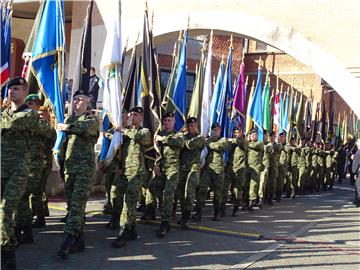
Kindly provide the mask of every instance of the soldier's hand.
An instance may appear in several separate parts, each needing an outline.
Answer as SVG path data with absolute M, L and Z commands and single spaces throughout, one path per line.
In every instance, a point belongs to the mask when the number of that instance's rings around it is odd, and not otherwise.
M 159 166 L 157 165 L 155 165 L 153 171 L 154 169 L 154 171 L 156 175 L 157 176 L 161 176 L 162 174 Z
M 57 123 L 56 128 L 56 130 L 61 131 L 66 131 L 69 125 L 60 123 Z
M 41 120 L 44 120 L 49 122 L 50 118 L 50 113 L 49 115 L 48 111 L 44 110 L 45 111 L 38 111 L 39 117 Z
M 155 139 L 155 140 L 159 142 L 163 140 L 163 137 L 159 135 L 157 135 Z

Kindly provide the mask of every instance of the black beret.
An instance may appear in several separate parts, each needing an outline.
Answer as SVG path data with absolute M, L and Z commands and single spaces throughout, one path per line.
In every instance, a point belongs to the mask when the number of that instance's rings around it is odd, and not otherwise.
M 122 113 L 128 113 L 128 112 L 124 107 L 122 110 Z
M 301 140 L 305 140 L 306 142 L 307 138 L 308 137 L 302 137 Z
M 279 133 L 279 135 L 286 135 L 286 132 L 285 131 L 281 131 L 283 132 Z
M 272 136 L 276 134 L 276 132 L 272 131 L 270 132 L 270 136 Z
M 220 127 L 219 123 L 216 122 L 211 125 L 211 129 L 216 129 L 214 128 Z
M 197 118 L 195 117 L 190 117 L 186 120 L 186 124 L 196 123 L 197 122 Z
M 131 107 L 130 112 L 143 113 L 143 108 L 139 106 L 137 106 L 132 108 Z
M 257 133 L 257 130 L 254 128 L 250 130 L 249 134 Z
M 168 112 L 164 114 L 162 118 L 162 120 L 163 120 L 169 117 L 175 117 L 175 114 L 172 112 Z
M 8 88 L 13 87 L 11 86 L 23 85 L 28 86 L 28 85 L 27 81 L 23 78 L 19 76 L 17 76 L 13 78 L 8 82 Z
M 81 89 L 77 91 L 76 91 L 73 96 L 74 97 L 78 95 L 83 95 L 89 97 L 89 94 L 85 91 Z

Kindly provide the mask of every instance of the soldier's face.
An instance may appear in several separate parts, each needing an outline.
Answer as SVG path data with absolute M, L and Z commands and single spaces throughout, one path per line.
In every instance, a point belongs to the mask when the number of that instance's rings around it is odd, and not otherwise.
M 131 125 L 136 126 L 142 125 L 141 124 L 141 123 L 143 119 L 143 115 L 142 113 L 132 112 L 131 115 Z
M 272 143 L 275 142 L 276 138 L 276 134 L 275 134 L 271 136 L 270 139 L 270 140 Z
M 242 136 L 242 131 L 240 130 L 235 130 L 234 135 L 235 138 L 241 138 Z
M 305 146 L 306 142 L 305 140 L 301 140 L 301 145 L 304 146 Z
M 123 126 L 127 126 L 128 125 L 129 117 L 127 112 L 123 112 L 125 113 L 122 113 L 122 122 Z
M 220 127 L 216 127 L 211 130 L 211 134 L 213 138 L 218 138 L 220 137 L 221 129 Z
M 175 121 L 175 117 L 166 117 L 163 121 L 163 126 L 164 130 L 169 131 L 173 130 L 174 129 Z
M 198 124 L 196 123 L 192 123 L 188 124 L 188 129 L 189 133 L 193 134 L 198 132 Z
M 94 76 L 96 74 L 94 69 L 90 69 L 90 76 Z
M 14 85 L 16 86 L 11 86 L 8 91 L 9 98 L 11 102 L 17 103 L 24 102 L 25 99 L 28 91 L 27 90 L 26 86 L 22 85 Z
M 87 109 L 90 102 L 90 98 L 84 95 L 78 95 L 74 97 L 74 109 L 75 113 L 84 113 Z
M 258 139 L 258 133 L 252 133 L 250 136 L 251 141 L 257 141 Z
M 281 134 L 279 138 L 280 142 L 280 143 L 284 143 L 285 141 L 285 136 L 283 133 L 282 136 Z

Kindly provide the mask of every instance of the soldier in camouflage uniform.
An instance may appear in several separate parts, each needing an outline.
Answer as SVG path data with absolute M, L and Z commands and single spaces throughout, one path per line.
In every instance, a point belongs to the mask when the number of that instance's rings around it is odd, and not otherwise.
M 267 183 L 270 167 L 271 160 L 272 158 L 271 156 L 273 152 L 273 147 L 272 143 L 268 141 L 267 131 L 264 131 L 264 150 L 262 160 L 262 170 L 260 174 L 259 188 L 258 190 L 259 204 L 259 208 L 263 208 L 263 206 L 266 194 L 267 188 L 268 183 Z
M 277 201 L 281 201 L 281 198 L 284 186 L 285 180 L 286 182 L 288 164 L 287 161 L 287 155 L 289 150 L 287 145 L 286 144 L 286 136 L 285 132 L 283 132 L 279 134 L 279 141 L 281 152 L 280 150 L 279 165 L 278 177 L 276 183 L 276 193 L 275 200 Z
M 45 150 L 50 152 L 51 156 L 51 148 L 45 148 L 47 143 L 52 145 L 55 143 L 56 133 L 49 123 L 49 114 L 39 110 L 41 102 L 39 96 L 35 94 L 30 94 L 25 100 L 29 108 L 39 113 L 39 122 L 38 129 L 32 133 L 32 138 L 30 148 L 30 155 L 31 159 L 29 168 L 30 170 L 27 187 L 21 201 L 16 210 L 15 219 L 16 226 L 15 231 L 16 236 L 19 243 L 33 243 L 32 224 L 33 216 L 36 215 L 37 217 L 34 227 L 41 227 L 45 226 L 45 216 L 43 200 L 42 199 L 44 187 L 44 178 L 43 174 L 45 161 L 44 156 L 49 155 L 49 153 L 45 153 Z
M 222 207 L 225 208 L 225 204 L 227 200 L 228 190 L 229 185 L 231 184 L 234 203 L 232 214 L 235 217 L 243 198 L 242 196 L 245 183 L 246 179 L 246 156 L 248 148 L 248 144 L 240 127 L 236 127 L 234 131 L 234 137 L 228 140 L 230 146 L 230 150 L 228 162 L 226 168 L 225 182 L 230 184 L 224 185 L 223 192 L 223 200 Z
M 214 196 L 213 200 L 214 214 L 213 220 L 215 221 L 219 219 L 222 201 L 222 190 L 224 178 L 225 166 L 223 157 L 224 153 L 227 148 L 227 138 L 220 138 L 221 129 L 219 123 L 214 123 L 211 127 L 211 138 L 207 138 L 206 145 L 208 149 L 208 153 L 206 158 L 206 162 L 202 172 L 199 184 L 197 197 L 196 208 L 196 214 L 192 216 L 194 220 L 200 221 L 202 216 L 202 210 L 205 205 L 205 203 L 209 186 L 211 185 L 213 186 Z
M 187 128 L 187 132 L 183 134 L 184 146 L 180 154 L 180 166 L 179 181 L 177 189 L 177 195 L 179 199 L 181 207 L 181 211 L 182 215 L 180 223 L 183 229 L 188 229 L 188 223 L 193 206 L 195 195 L 196 188 L 199 183 L 201 166 L 200 161 L 201 152 L 205 146 L 205 138 L 199 133 L 198 128 L 198 123 L 196 117 L 191 117 L 186 120 Z
M 307 147 L 308 149 L 305 161 L 306 167 L 305 165 L 306 169 L 305 188 L 305 191 L 308 192 L 312 193 L 313 191 L 313 186 L 311 173 L 312 171 L 312 156 L 313 154 L 312 143 L 310 138 L 307 138 Z
M 270 134 L 270 141 L 273 150 L 271 154 L 269 171 L 268 182 L 268 188 L 267 197 L 266 199 L 270 206 L 274 203 L 272 201 L 275 196 L 276 196 L 277 182 L 278 177 L 279 173 L 279 160 L 282 149 L 282 145 L 276 142 L 276 134 L 273 130 Z
M 257 199 L 258 191 L 259 187 L 260 175 L 262 167 L 262 160 L 264 152 L 264 144 L 262 141 L 258 141 L 258 133 L 256 129 L 252 129 L 250 132 L 250 138 L 248 156 L 248 168 L 250 180 L 249 197 L 249 211 L 254 211 L 253 208 L 255 204 L 255 200 Z
M 1 269 L 16 269 L 16 265 L 15 248 L 17 243 L 14 231 L 14 222 L 13 217 L 17 204 L 19 203 L 26 188 L 29 173 L 30 153 L 30 148 L 32 133 L 38 128 L 39 122 L 39 117 L 38 113 L 32 110 L 24 103 L 28 90 L 27 82 L 23 78 L 15 77 L 8 84 L 8 97 L 11 103 L 9 107 L 2 112 L 0 125 L 1 129 L 1 198 L 0 217 L 1 221 L 0 225 L 1 239 Z
M 84 91 L 80 90 L 74 94 L 74 114 L 67 119 L 64 124 L 57 124 L 57 130 L 64 131 L 67 136 L 66 140 L 65 167 L 65 197 L 68 209 L 68 217 L 64 228 L 65 238 L 57 255 L 64 259 L 67 258 L 69 252 L 74 252 L 81 251 L 85 248 L 84 235 L 84 227 L 85 223 L 84 218 L 86 205 L 90 191 L 93 176 L 95 169 L 95 165 L 94 146 L 98 138 L 99 133 L 98 128 L 98 121 L 95 115 L 86 112 L 90 103 L 90 97 Z
M 317 160 L 317 168 L 316 187 L 317 191 L 321 190 L 326 190 L 324 182 L 324 178 L 325 160 L 325 156 L 326 154 L 324 150 L 323 151 L 324 146 L 323 142 L 319 142 L 318 144 L 317 142 L 317 148 L 315 154 L 316 152 Z
M 146 173 L 144 149 L 151 144 L 151 134 L 149 130 L 141 126 L 143 119 L 144 110 L 140 107 L 135 107 L 130 110 L 130 127 L 123 129 L 123 141 L 122 148 L 127 150 L 122 152 L 123 162 L 122 172 L 126 178 L 127 182 L 127 185 L 124 197 L 122 210 L 120 218 L 120 230 L 117 239 L 110 244 L 114 248 L 119 248 L 124 246 L 128 241 L 137 239 L 136 224 L 136 205 L 138 200 L 142 182 L 142 179 Z
M 318 184 L 317 183 L 318 166 L 317 163 L 317 144 L 314 142 L 312 142 L 311 153 L 312 151 L 311 162 L 311 166 L 310 177 L 311 181 L 310 188 L 310 192 L 317 191 L 321 190 L 320 189 Z
M 123 167 L 123 163 L 124 157 L 120 154 L 126 153 L 126 149 L 122 146 L 117 152 L 115 156 L 108 166 L 105 165 L 105 162 L 102 162 L 100 166 L 104 168 L 106 174 L 105 177 L 105 183 L 108 201 L 110 202 L 109 207 L 111 210 L 111 219 L 104 227 L 114 230 L 119 228 L 120 216 L 122 209 L 123 203 L 124 193 L 126 189 L 127 182 L 125 177 L 121 169 Z M 122 122 L 124 127 L 128 127 L 128 121 L 129 119 L 127 110 L 123 109 L 122 112 Z M 114 132 L 115 132 L 115 128 L 112 128 L 106 132 L 105 135 L 107 137 L 111 140 Z
M 307 175 L 307 171 L 306 162 L 308 155 L 309 149 L 306 143 L 307 143 L 307 141 L 306 137 L 302 137 L 301 140 L 301 148 L 299 157 L 298 162 L 298 171 L 299 173 L 297 186 L 299 194 L 303 194 L 305 190 Z
M 295 199 L 298 180 L 299 175 L 298 168 L 299 157 L 301 149 L 296 144 L 296 138 L 292 137 L 288 146 L 289 148 L 288 159 L 289 169 L 285 188 L 286 190 L 286 197 L 290 198 Z
M 327 141 L 325 145 L 325 161 L 324 180 L 324 189 L 325 191 L 328 187 L 332 189 L 333 183 L 333 173 L 332 175 L 333 167 L 333 158 L 334 152 L 331 148 L 330 142 Z
M 154 168 L 155 177 L 150 180 L 149 189 L 154 196 L 158 198 L 162 198 L 161 217 L 161 221 L 160 228 L 155 232 L 159 238 L 163 238 L 170 230 L 170 222 L 174 198 L 174 193 L 178 184 L 179 172 L 179 163 L 180 165 L 179 155 L 184 143 L 183 135 L 174 131 L 175 119 L 174 113 L 168 112 L 163 117 L 162 121 L 163 129 L 155 138 L 155 140 L 159 147 L 161 154 L 161 158 L 156 161 Z

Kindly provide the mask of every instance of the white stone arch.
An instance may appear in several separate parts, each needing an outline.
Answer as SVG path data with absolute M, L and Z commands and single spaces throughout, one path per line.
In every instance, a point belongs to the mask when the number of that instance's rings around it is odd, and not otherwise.
M 322 48 L 293 29 L 278 24 L 263 17 L 256 16 L 237 11 L 225 10 L 220 8 L 219 10 L 209 9 L 210 10 L 203 9 L 195 11 L 183 12 L 179 12 L 169 9 L 166 14 L 155 14 L 153 29 L 155 44 L 163 43 L 176 38 L 180 29 L 186 29 L 188 23 L 191 34 L 208 34 L 210 29 L 218 30 L 226 32 L 239 33 L 237 34 L 266 43 L 292 56 L 302 63 L 308 66 L 317 74 L 333 87 L 360 119 L 360 83 L 345 67 L 331 55 Z M 129 37 L 128 49 L 134 46 L 137 33 L 142 29 L 143 17 L 137 16 L 123 21 L 123 37 Z

